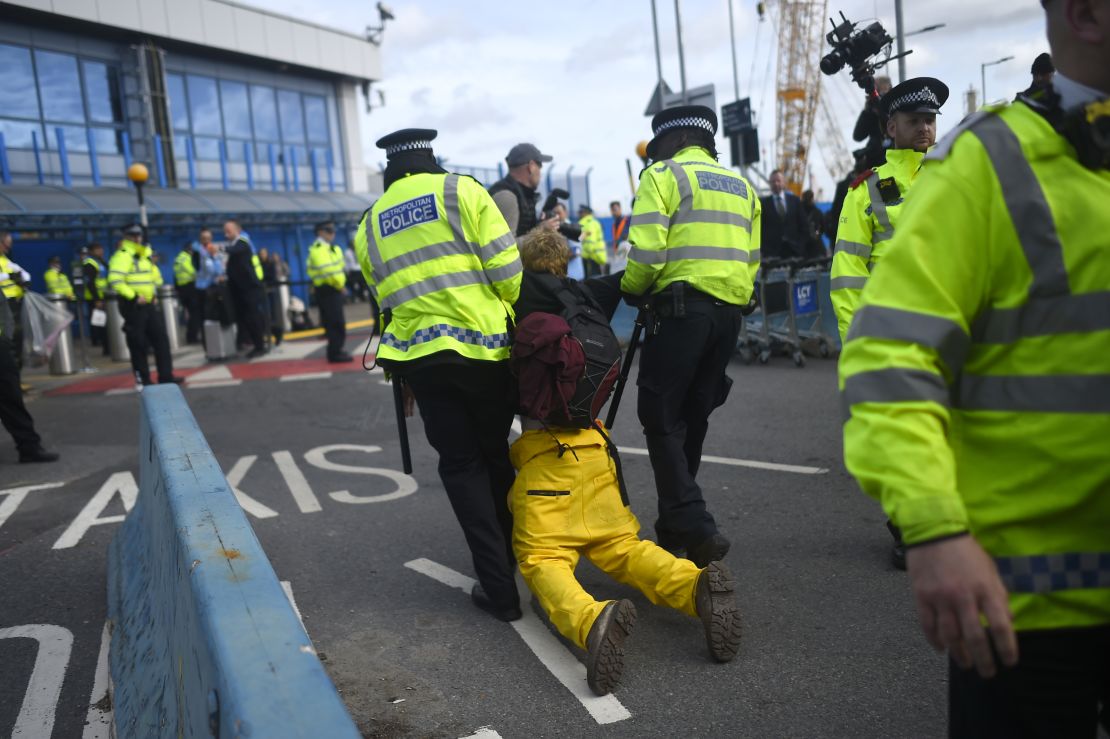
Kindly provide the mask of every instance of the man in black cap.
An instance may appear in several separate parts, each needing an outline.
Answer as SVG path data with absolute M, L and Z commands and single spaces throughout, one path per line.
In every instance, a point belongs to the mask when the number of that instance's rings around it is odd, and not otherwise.
M 490 196 L 475 179 L 446 172 L 436 161 L 430 144 L 438 132 L 428 129 L 405 129 L 381 138 L 376 145 L 386 150 L 385 191 L 363 217 L 353 243 L 359 262 L 384 316 L 376 361 L 411 392 L 418 405 L 427 438 L 439 455 L 438 473 L 470 549 L 478 582 L 472 592 L 473 603 L 503 621 L 522 618 L 514 576 L 516 564 L 511 545 L 512 520 L 507 497 L 514 478 L 507 441 L 516 406 L 516 388 L 508 366 L 512 306 L 518 298 L 522 272 L 515 238 Z
M 659 544 L 673 552 L 684 551 L 700 568 L 724 557 L 731 545 L 714 524 L 696 480 L 710 413 L 725 402 L 731 383 L 725 372 L 736 347 L 744 307 L 750 302 L 759 261 L 761 207 L 755 191 L 746 180 L 716 162 L 717 114 L 703 106 L 682 106 L 661 111 L 652 120 L 653 137 L 646 150 L 653 163 L 642 171 L 633 209 L 628 262 L 620 288 L 647 307 L 650 320 L 642 352 L 638 380 L 638 413 L 645 435 L 657 486 L 659 516 L 655 526 Z
M 537 190 L 541 181 L 541 171 L 544 163 L 552 162 L 552 157 L 543 153 L 531 143 L 521 143 L 512 147 L 505 160 L 509 168 L 509 174 L 489 188 L 489 192 L 513 233 L 518 236 L 525 234 L 541 223 L 536 213 L 539 194 Z M 544 220 L 544 225 L 554 229 L 559 223 L 553 218 Z
M 925 154 L 936 141 L 936 117 L 949 94 L 948 87 L 936 78 L 922 77 L 908 80 L 891 89 L 881 100 L 881 110 L 886 120 L 886 130 L 893 143 L 886 153 L 885 163 L 876 169 L 863 172 L 853 183 L 844 201 L 837 229 L 831 275 L 831 296 L 842 342 L 849 340 L 849 329 L 863 290 L 871 273 L 889 245 L 905 200 L 921 169 Z M 896 540 L 891 560 L 898 569 L 905 569 L 905 550 L 898 531 L 888 524 Z
M 1038 98 L 1043 91 L 1051 88 L 1055 70 L 1051 55 L 1045 51 L 1036 57 L 1031 67 L 1032 83 L 1021 95 Z

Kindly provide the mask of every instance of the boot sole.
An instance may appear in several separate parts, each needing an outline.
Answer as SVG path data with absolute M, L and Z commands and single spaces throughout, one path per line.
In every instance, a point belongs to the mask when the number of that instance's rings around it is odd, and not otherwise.
M 591 653 L 587 668 L 587 682 L 592 691 L 599 696 L 607 695 L 618 685 L 624 668 L 624 650 L 623 645 L 634 627 L 637 619 L 637 614 L 634 604 L 627 600 L 619 600 L 615 606 L 604 633 L 600 635 L 601 642 L 595 655 Z
M 742 632 L 740 615 L 736 607 L 734 598 L 735 580 L 725 567 L 716 561 L 707 566 L 698 585 L 697 610 L 705 631 L 706 641 L 711 657 L 718 662 L 730 662 L 738 652 Z

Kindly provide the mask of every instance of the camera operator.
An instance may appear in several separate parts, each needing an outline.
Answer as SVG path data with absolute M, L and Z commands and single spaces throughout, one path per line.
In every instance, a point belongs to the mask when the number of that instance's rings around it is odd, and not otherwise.
M 558 225 L 557 219 L 548 213 L 541 222 L 537 217 L 536 210 L 539 196 L 537 189 L 540 183 L 543 164 L 553 161 L 552 156 L 541 153 L 537 147 L 529 143 L 521 143 L 512 147 L 505 159 L 510 173 L 489 188 L 489 192 L 513 234 L 519 236 L 527 233 L 538 225 L 554 230 Z M 550 194 L 543 210 L 548 211 L 555 205 Z
M 876 96 L 868 95 L 863 109 L 858 116 L 853 133 L 853 140 L 857 142 L 867 141 L 864 147 L 865 153 L 865 168 L 872 168 L 880 166 L 885 160 L 884 152 L 890 146 L 891 142 L 885 131 L 885 123 L 880 108 L 880 98 L 890 91 L 892 85 L 889 76 L 875 77 Z

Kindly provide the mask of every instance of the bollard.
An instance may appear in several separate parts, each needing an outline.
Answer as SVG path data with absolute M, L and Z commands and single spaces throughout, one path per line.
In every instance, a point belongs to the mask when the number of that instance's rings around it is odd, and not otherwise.
M 54 375 L 67 375 L 74 374 L 76 370 L 74 364 L 74 347 L 70 327 L 68 326 L 59 333 L 49 361 L 50 373 Z M 48 298 L 51 302 L 68 310 L 68 301 L 65 296 L 56 294 L 48 294 Z
M 107 335 L 112 361 L 117 362 L 128 362 L 130 358 L 123 329 L 123 318 L 119 306 L 119 298 L 114 292 L 108 291 L 106 295 L 105 308 L 107 315 Z
M 174 287 L 167 285 L 162 285 L 157 288 L 158 301 L 162 312 L 170 353 L 177 352 L 181 345 L 178 315 L 178 302 Z
M 290 288 L 288 282 L 280 282 L 278 288 L 278 305 L 280 312 L 280 319 L 284 334 L 292 331 L 292 326 L 289 313 L 290 299 Z

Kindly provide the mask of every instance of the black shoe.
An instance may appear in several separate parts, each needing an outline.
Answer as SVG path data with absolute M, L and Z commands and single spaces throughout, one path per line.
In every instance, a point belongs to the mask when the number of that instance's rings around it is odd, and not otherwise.
M 726 566 L 719 562 L 711 562 L 701 573 L 696 586 L 695 603 L 697 612 L 705 631 L 706 643 L 712 658 L 718 662 L 729 662 L 734 658 L 738 650 L 741 636 L 741 621 L 734 599 L 735 580 Z
M 265 348 L 255 348 L 246 354 L 246 358 L 249 359 L 260 357 L 268 353 L 268 350 Z
M 159 384 L 182 384 L 185 382 L 185 378 L 178 376 L 170 376 L 166 378 L 159 378 Z
M 628 600 L 610 601 L 604 608 L 591 627 L 586 643 L 588 655 L 587 660 L 587 683 L 591 690 L 599 696 L 609 694 L 619 683 L 623 671 L 624 661 L 624 653 L 623 644 L 630 634 L 635 624 L 637 616 L 634 604 Z
M 906 557 L 906 548 L 904 544 L 900 530 L 889 520 L 885 523 L 894 540 L 894 542 L 891 553 L 891 562 L 895 569 L 902 571 L 907 570 Z
M 717 533 L 695 545 L 688 548 L 688 558 L 700 568 L 705 568 L 712 562 L 716 562 L 724 559 L 730 549 L 731 544 L 727 538 Z
M 57 461 L 60 455 L 55 452 L 50 452 L 40 446 L 34 449 L 19 452 L 19 463 L 48 463 Z
M 471 596 L 474 604 L 503 622 L 509 622 L 521 619 L 523 615 L 521 610 L 518 605 L 507 609 L 496 606 L 489 598 L 480 584 L 475 583 L 471 591 Z
M 330 363 L 348 363 L 354 361 L 354 359 L 352 355 L 345 353 L 337 355 L 330 357 L 326 360 Z

